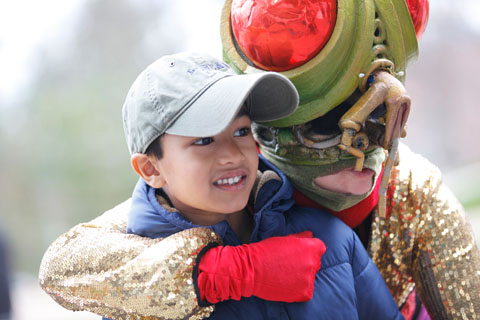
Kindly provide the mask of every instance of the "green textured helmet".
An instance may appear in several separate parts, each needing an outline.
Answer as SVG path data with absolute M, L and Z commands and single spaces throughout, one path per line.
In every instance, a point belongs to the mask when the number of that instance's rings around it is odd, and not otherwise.
M 356 89 L 365 90 L 368 77 L 373 71 L 380 68 L 386 70 L 403 82 L 408 61 L 417 56 L 418 50 L 415 29 L 405 0 L 339 0 L 330 2 L 337 8 L 332 19 L 334 27 L 325 26 L 332 31 L 316 55 L 301 65 L 281 72 L 295 84 L 301 97 L 299 108 L 295 113 L 286 118 L 269 123 L 266 125 L 278 127 L 297 125 L 318 118 L 337 106 L 353 94 Z M 278 67 L 260 66 L 249 58 L 248 52 L 252 45 L 248 43 L 242 48 L 234 36 L 235 18 L 232 14 L 232 0 L 227 0 L 222 13 L 221 32 L 224 60 L 241 73 L 261 72 L 266 69 L 278 71 Z M 257 8 L 248 7 L 251 20 L 255 8 L 258 17 L 275 14 L 270 12 L 273 2 L 277 5 L 283 1 L 266 1 L 263 13 Z M 252 42 L 262 41 L 259 29 L 263 27 L 249 21 L 252 32 Z M 276 30 L 267 30 L 271 21 L 258 21 L 263 24 L 266 36 L 275 37 Z M 233 1 L 233 5 L 247 7 L 246 1 Z M 288 6 L 284 10 L 292 12 L 291 1 L 284 1 Z M 306 6 L 315 1 L 303 1 L 302 6 Z M 254 5 L 259 6 L 258 1 Z

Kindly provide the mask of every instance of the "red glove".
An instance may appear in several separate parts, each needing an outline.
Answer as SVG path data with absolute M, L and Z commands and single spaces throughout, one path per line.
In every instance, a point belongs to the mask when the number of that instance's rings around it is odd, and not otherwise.
M 213 303 L 231 299 L 238 300 L 242 297 L 255 296 L 266 300 L 288 302 L 304 302 L 312 299 L 315 276 L 321 265 L 321 257 L 324 253 L 326 248 L 323 242 L 317 238 L 313 238 L 310 230 L 300 233 L 282 237 L 272 237 L 259 242 L 237 246 L 221 246 L 210 249 L 203 255 L 198 266 L 198 277 L 197 282 L 200 293 L 201 300 Z

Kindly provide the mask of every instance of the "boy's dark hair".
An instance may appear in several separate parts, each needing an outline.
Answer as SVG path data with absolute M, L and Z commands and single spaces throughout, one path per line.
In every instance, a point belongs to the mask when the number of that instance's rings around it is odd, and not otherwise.
M 162 135 L 158 137 L 147 147 L 145 154 L 148 156 L 152 156 L 156 158 L 157 159 L 161 159 L 163 155 L 161 144 L 161 139 Z

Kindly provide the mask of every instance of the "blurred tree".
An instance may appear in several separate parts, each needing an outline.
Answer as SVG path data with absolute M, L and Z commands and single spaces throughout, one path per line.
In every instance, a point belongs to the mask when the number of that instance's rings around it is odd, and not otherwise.
M 42 256 L 49 244 L 59 235 L 75 224 L 90 219 L 130 196 L 136 179 L 130 167 L 128 151 L 124 139 L 121 118 L 121 108 L 128 89 L 139 72 L 155 59 L 164 54 L 178 51 L 180 28 L 176 34 L 169 33 L 173 17 L 168 12 L 170 2 L 142 1 L 141 5 L 125 0 L 92 1 L 85 2 L 66 37 L 56 36 L 49 45 L 38 51 L 36 62 L 32 67 L 33 77 L 30 94 L 23 97 L 23 102 L 8 112 L 9 121 L 2 120 L 0 131 L 8 132 L 0 142 L 8 152 L 9 156 L 2 159 L 0 171 L 0 191 L 2 195 L 0 211 L 9 230 L 16 269 L 36 273 Z M 9 128 L 13 122 L 15 129 Z
M 2 230 L 0 228 L 0 298 L 0 319 L 6 320 L 10 319 L 11 311 L 11 305 L 10 282 L 11 278 L 10 277 L 8 254 L 5 243 Z

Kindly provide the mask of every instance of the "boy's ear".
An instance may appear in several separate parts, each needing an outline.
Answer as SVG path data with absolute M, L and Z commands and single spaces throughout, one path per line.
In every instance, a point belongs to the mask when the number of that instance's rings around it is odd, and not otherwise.
M 133 168 L 144 180 L 147 184 L 154 188 L 160 188 L 164 186 L 166 182 L 161 174 L 155 167 L 153 162 L 151 158 L 144 154 L 135 153 L 131 157 L 131 163 Z

